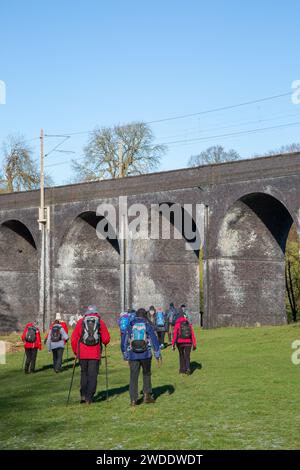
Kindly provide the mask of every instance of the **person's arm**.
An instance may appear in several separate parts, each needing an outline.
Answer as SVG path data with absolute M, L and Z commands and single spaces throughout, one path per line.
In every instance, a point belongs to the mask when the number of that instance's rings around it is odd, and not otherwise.
M 46 338 L 45 339 L 45 343 L 49 352 L 51 351 L 51 346 L 50 348 L 51 342 L 51 329 L 48 333 Z
M 26 332 L 27 334 L 27 328 L 28 330 L 27 326 L 26 326 L 23 332 L 22 337 L 22 341 L 25 342 Z
M 194 329 L 191 324 L 192 339 L 193 349 L 196 349 L 197 345 L 196 337 L 194 331 Z
M 156 359 L 159 359 L 161 355 L 160 347 L 157 336 L 156 335 L 154 331 L 154 330 L 150 324 L 147 324 L 146 329 L 147 327 L 147 332 L 150 338 L 151 344 L 154 351 L 154 356 L 155 354 Z
M 43 349 L 42 348 L 41 337 L 40 332 L 38 329 L 36 337 L 37 341 L 37 345 L 39 350 Z
M 69 337 L 67 333 L 64 328 L 63 326 L 61 330 L 62 335 L 62 339 L 65 341 L 66 341 L 70 338 Z
M 124 360 L 128 360 L 128 349 L 127 351 L 128 345 L 128 341 L 131 333 L 131 329 L 132 328 L 128 327 L 125 332 L 121 337 L 121 351 L 123 355 Z
M 101 320 L 100 321 L 100 326 L 101 336 L 101 340 L 102 342 L 105 346 L 109 344 L 110 340 L 110 335 L 105 323 Z
M 178 322 L 177 324 L 176 322 L 175 324 L 172 340 L 172 347 L 174 347 L 176 343 L 177 339 L 178 332 L 179 326 Z
M 73 352 L 75 355 L 76 357 L 78 354 L 78 345 L 80 338 L 80 334 L 82 326 L 82 321 L 80 320 L 76 325 L 71 338 L 71 344 Z

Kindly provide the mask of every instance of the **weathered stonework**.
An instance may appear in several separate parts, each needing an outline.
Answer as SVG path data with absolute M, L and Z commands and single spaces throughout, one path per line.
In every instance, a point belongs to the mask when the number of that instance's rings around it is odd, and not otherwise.
M 123 305 L 139 307 L 153 304 L 164 307 L 171 301 L 186 303 L 197 318 L 199 311 L 199 261 L 197 252 L 185 250 L 185 240 L 128 241 L 124 253 L 124 244 L 119 240 L 100 241 L 94 232 L 97 222 L 96 209 L 101 202 L 108 202 L 118 205 L 118 196 L 128 195 L 128 204 L 142 202 L 148 206 L 152 203 L 205 203 L 204 292 L 204 323 L 206 327 L 229 325 L 281 324 L 285 322 L 284 286 L 284 254 L 286 237 L 293 221 L 300 235 L 300 154 L 296 153 L 195 168 L 157 173 L 136 177 L 46 189 L 46 205 L 50 207 L 51 226 L 47 238 L 45 300 L 42 306 L 40 300 L 41 233 L 38 226 L 39 191 L 0 195 L 0 330 L 20 328 L 29 319 L 40 317 L 46 327 L 57 311 L 67 315 L 82 312 L 88 303 L 98 304 L 105 320 L 112 324 Z

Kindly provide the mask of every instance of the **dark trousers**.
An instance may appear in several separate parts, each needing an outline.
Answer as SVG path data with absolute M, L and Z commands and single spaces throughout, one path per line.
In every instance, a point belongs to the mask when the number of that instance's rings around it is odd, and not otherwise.
M 168 330 L 168 340 L 171 345 L 172 342 L 173 334 L 174 326 L 173 326 L 170 324 L 169 323 Z
M 183 345 L 185 344 L 177 344 L 177 346 L 179 353 L 179 360 L 180 368 L 179 373 L 184 373 L 190 370 L 190 360 L 191 348 L 191 344 Z
M 62 363 L 64 348 L 57 348 L 52 350 L 53 356 L 53 367 L 55 371 L 60 371 L 62 368 Z
M 157 331 L 158 340 L 160 345 L 164 345 L 165 335 L 165 331 Z
M 81 387 L 80 391 L 82 399 L 84 397 L 87 402 L 91 402 L 96 391 L 97 385 L 97 378 L 99 370 L 99 360 L 93 359 L 80 359 L 81 373 Z
M 131 401 L 138 401 L 138 380 L 141 366 L 143 371 L 143 390 L 144 394 L 152 394 L 151 373 L 151 357 L 150 359 L 138 360 L 133 361 L 129 361 L 130 371 L 130 385 L 129 389 Z
M 25 372 L 34 372 L 36 363 L 37 353 L 38 349 L 36 348 L 26 348 L 25 351 L 26 355 L 25 368 Z

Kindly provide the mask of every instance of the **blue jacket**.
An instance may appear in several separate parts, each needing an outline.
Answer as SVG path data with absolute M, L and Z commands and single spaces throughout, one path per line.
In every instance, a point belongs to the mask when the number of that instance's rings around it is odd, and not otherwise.
M 124 335 L 122 335 L 121 342 L 121 350 L 123 354 L 124 360 L 127 360 L 131 361 L 149 359 L 152 357 L 152 348 L 155 356 L 158 359 L 161 355 L 159 343 L 157 337 L 153 328 L 147 319 L 136 317 L 130 324 L 127 329 Z M 132 334 L 132 328 L 135 323 L 146 323 L 146 330 L 148 341 L 148 347 L 146 351 L 142 353 L 137 353 L 133 352 L 130 348 L 130 341 Z

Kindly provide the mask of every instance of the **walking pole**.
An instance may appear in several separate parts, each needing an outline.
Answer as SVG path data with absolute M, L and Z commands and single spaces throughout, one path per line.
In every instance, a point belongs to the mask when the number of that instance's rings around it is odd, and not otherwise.
M 21 371 L 22 370 L 24 369 L 25 361 L 25 357 L 26 353 L 24 348 L 24 353 L 23 358 Z
M 106 400 L 108 400 L 108 373 L 107 356 L 107 349 L 105 344 L 105 361 L 106 377 Z
M 74 360 L 72 374 L 70 386 L 68 395 L 67 404 L 68 405 L 69 403 L 71 391 L 73 383 L 75 368 L 77 360 L 77 355 L 76 355 Z

